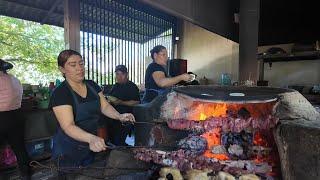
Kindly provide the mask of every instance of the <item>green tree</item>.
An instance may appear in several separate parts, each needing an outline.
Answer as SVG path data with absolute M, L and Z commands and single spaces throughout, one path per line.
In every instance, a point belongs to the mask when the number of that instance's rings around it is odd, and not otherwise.
M 63 34 L 64 32 L 63 28 L 46 25 L 41 25 L 37 23 L 23 20 L 4 16 L 0 16 L 0 58 L 9 60 L 9 62 L 13 63 L 15 67 L 9 72 L 20 79 L 21 82 L 26 83 L 38 84 L 39 82 L 46 83 L 53 81 L 57 78 L 62 78 L 58 70 L 56 59 L 60 51 L 64 49 L 64 38 Z

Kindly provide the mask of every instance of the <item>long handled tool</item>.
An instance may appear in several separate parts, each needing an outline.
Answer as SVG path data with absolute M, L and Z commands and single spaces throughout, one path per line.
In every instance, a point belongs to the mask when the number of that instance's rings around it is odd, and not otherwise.
M 119 146 L 115 145 L 110 142 L 106 142 L 106 148 L 113 150 L 128 149 L 143 148 L 165 150 L 171 150 L 169 151 L 177 150 L 181 147 L 177 146 Z

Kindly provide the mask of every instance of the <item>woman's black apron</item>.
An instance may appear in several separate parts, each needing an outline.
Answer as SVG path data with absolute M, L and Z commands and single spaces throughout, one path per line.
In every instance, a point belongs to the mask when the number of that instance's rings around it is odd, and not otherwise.
M 94 159 L 94 154 L 89 148 L 88 143 L 81 142 L 74 139 L 65 134 L 61 127 L 59 126 L 55 135 L 53 139 L 53 147 L 52 158 L 57 161 L 58 165 L 61 167 L 74 167 L 85 166 L 91 163 Z M 101 113 L 100 106 L 100 98 L 98 94 L 95 89 L 85 82 L 87 89 L 87 97 L 90 91 L 96 96 L 95 100 L 87 102 L 79 102 L 78 98 L 77 98 L 75 93 L 70 86 L 66 80 L 67 86 L 71 93 L 74 101 L 75 107 L 75 118 L 74 120 L 76 125 L 83 130 L 92 134 L 96 134 L 97 132 L 98 121 Z

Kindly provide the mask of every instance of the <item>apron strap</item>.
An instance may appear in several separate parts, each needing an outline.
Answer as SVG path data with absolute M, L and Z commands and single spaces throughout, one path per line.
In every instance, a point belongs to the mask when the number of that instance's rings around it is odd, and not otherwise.
M 69 89 L 72 95 L 73 99 L 75 103 L 75 112 L 76 112 L 80 103 L 74 91 L 67 81 L 66 82 L 67 86 Z M 100 98 L 98 94 L 92 86 L 90 85 L 85 81 L 84 80 L 84 84 L 88 87 L 87 90 L 87 97 L 90 90 L 96 97 L 99 101 L 99 105 L 100 103 Z

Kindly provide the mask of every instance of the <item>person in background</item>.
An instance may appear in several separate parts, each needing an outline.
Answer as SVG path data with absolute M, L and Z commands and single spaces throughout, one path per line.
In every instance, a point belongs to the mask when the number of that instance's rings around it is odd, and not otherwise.
M 133 110 L 133 106 L 140 103 L 140 99 L 139 90 L 136 84 L 128 79 L 128 71 L 126 66 L 122 65 L 118 65 L 115 69 L 116 79 L 116 84 L 112 88 L 109 94 L 111 96 L 106 96 L 116 110 L 121 113 L 132 113 Z M 107 124 L 108 123 L 112 124 L 108 126 L 109 137 L 112 143 L 116 145 L 126 145 L 125 141 L 127 136 L 133 129 L 133 125 L 128 125 L 124 126 L 118 121 L 107 120 Z
M 29 165 L 29 158 L 25 147 L 24 138 L 24 120 L 21 116 L 21 105 L 23 90 L 22 86 L 19 80 L 15 77 L 7 73 L 7 70 L 13 68 L 13 65 L 0 59 L 0 124 L 0 136 L 7 140 L 14 152 L 17 158 L 19 170 L 23 178 L 21 179 L 30 179 L 31 173 Z M 4 144 L 2 141 L 0 144 Z
M 188 81 L 192 80 L 193 76 L 189 74 L 185 73 L 178 76 L 172 77 L 168 77 L 165 67 L 167 64 L 168 59 L 168 55 L 167 51 L 165 47 L 161 45 L 157 45 L 150 51 L 151 57 L 153 60 L 153 62 L 149 64 L 146 70 L 145 79 L 145 93 L 142 101 L 143 103 L 147 103 L 151 102 L 154 98 L 165 93 L 167 90 L 167 88 L 171 87 L 181 81 Z
M 106 150 L 107 147 L 103 138 L 97 136 L 98 121 L 101 113 L 104 115 L 116 120 L 123 122 L 135 122 L 133 114 L 127 113 L 121 114 L 112 107 L 106 100 L 100 87 L 93 81 L 84 79 L 85 71 L 84 62 L 81 55 L 77 51 L 71 50 L 63 50 L 58 57 L 58 66 L 65 79 L 53 92 L 50 100 L 49 107 L 52 108 L 55 115 L 58 121 L 58 127 L 53 139 L 53 148 L 52 159 L 61 167 L 73 167 L 86 166 L 93 162 L 94 158 L 94 152 L 100 152 Z M 65 174 L 61 174 L 63 179 Z

